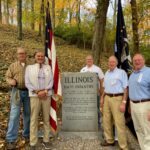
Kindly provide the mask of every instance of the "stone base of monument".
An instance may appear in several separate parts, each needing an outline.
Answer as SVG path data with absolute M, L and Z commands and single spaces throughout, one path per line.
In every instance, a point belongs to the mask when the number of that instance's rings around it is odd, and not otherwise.
M 67 138 L 72 137 L 70 138 L 75 137 L 79 137 L 83 139 L 83 140 L 86 139 L 102 139 L 102 132 L 98 131 L 100 132 L 70 132 L 60 131 L 59 134 L 60 137 L 63 137 Z

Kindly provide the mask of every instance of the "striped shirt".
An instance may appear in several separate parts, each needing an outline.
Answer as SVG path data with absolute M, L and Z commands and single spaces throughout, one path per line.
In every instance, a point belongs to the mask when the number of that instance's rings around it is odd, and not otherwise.
M 6 73 L 6 77 L 5 75 L 6 79 L 6 82 L 10 85 L 11 80 L 15 79 L 17 83 L 17 88 L 22 88 L 20 89 L 25 88 L 25 71 L 27 64 L 24 65 L 24 66 L 18 61 L 13 63 L 9 66 L 9 67 Z

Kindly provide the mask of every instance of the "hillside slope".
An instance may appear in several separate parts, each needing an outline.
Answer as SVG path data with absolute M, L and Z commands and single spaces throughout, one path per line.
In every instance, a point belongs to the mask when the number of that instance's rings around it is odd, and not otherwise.
M 7 69 L 10 64 L 15 61 L 16 57 L 16 48 L 20 46 L 26 49 L 30 60 L 33 61 L 33 55 L 36 50 L 44 50 L 44 45 L 41 39 L 41 37 L 39 37 L 37 32 L 26 30 L 23 33 L 23 40 L 21 41 L 17 40 L 17 31 L 16 27 L 3 25 L 0 25 L 0 84 L 0 88 L 1 90 L 7 87 L 6 85 L 4 76 Z M 55 42 L 57 55 L 59 66 L 60 72 L 78 72 L 85 64 L 85 57 L 89 54 L 91 54 L 91 51 L 89 50 L 80 49 L 73 45 L 68 45 L 66 42 L 59 38 L 55 37 Z M 101 61 L 102 63 L 102 69 L 106 70 L 106 61 Z

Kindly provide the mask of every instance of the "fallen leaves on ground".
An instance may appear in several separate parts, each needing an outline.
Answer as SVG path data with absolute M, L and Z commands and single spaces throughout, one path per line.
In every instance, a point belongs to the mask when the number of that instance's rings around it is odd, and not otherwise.
M 41 37 L 38 36 L 38 33 L 31 31 L 25 30 L 23 33 L 23 40 L 21 41 L 17 40 L 17 30 L 16 28 L 12 26 L 0 25 L 0 59 L 0 109 L 1 107 L 0 114 L 0 149 L 4 149 L 5 145 L 6 147 L 5 138 L 7 129 L 8 119 L 9 119 L 10 105 L 9 88 L 5 80 L 5 74 L 10 64 L 16 60 L 16 51 L 17 47 L 22 47 L 26 50 L 28 55 L 28 59 L 30 62 L 34 62 L 34 58 L 33 56 L 35 51 L 39 50 L 43 50 L 44 52 L 44 46 Z M 77 47 L 73 45 L 68 45 L 65 41 L 61 40 L 63 39 L 55 38 L 55 42 L 57 55 L 59 66 L 60 71 L 61 73 L 66 72 L 79 72 L 84 65 L 85 67 L 85 57 L 90 54 L 91 54 L 91 50 L 85 50 Z M 24 150 L 26 144 L 22 137 L 22 112 L 21 114 L 20 121 L 19 136 L 17 142 L 17 146 L 19 150 Z M 57 103 L 59 120 L 58 121 L 60 125 L 62 124 L 61 119 L 61 103 L 62 105 L 61 97 L 59 97 L 59 101 Z M 102 69 L 106 70 L 107 62 L 106 63 L 107 55 L 104 55 L 103 58 L 104 61 L 101 61 L 101 65 Z M 42 128 L 43 124 L 40 114 L 39 121 L 39 128 Z M 59 138 L 58 136 L 58 140 L 60 140 Z

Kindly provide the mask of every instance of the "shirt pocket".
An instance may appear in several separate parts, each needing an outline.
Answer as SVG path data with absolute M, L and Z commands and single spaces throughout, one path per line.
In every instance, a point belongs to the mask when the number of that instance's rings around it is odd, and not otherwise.
M 138 82 L 139 85 L 143 87 L 148 87 L 148 80 L 143 77 L 141 81 L 142 82 Z

